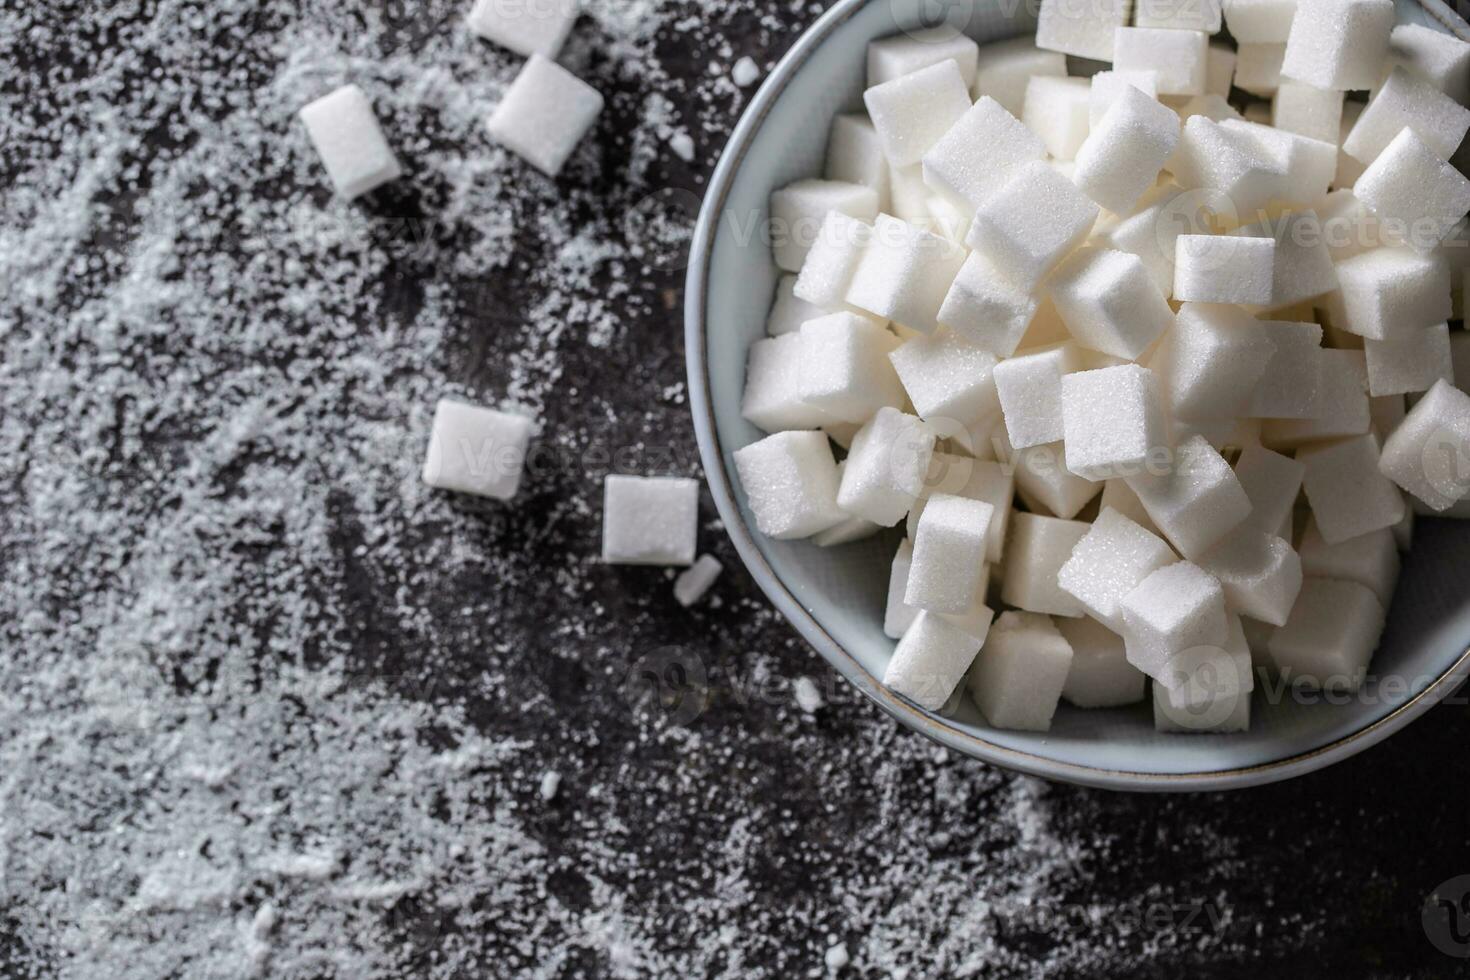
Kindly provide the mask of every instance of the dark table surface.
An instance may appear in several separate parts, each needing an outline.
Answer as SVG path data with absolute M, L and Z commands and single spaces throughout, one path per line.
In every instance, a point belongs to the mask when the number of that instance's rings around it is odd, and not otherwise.
M 558 181 L 548 181 L 490 143 L 481 124 L 520 63 L 460 29 L 464 2 L 39 1 L 0 8 L 0 958 L 4 976 L 141 977 L 285 976 L 817 976 L 840 944 L 854 976 L 1464 976 L 1424 935 L 1420 907 L 1436 883 L 1470 871 L 1470 712 L 1459 697 L 1358 758 L 1287 784 L 1225 795 L 1131 796 L 1046 784 L 956 757 L 907 732 L 851 693 L 770 608 L 736 560 L 706 499 L 699 544 L 728 568 L 708 601 L 687 612 L 673 601 L 669 571 L 599 565 L 600 483 L 607 471 L 701 475 L 684 390 L 678 251 L 689 224 L 678 203 L 700 191 L 748 94 L 729 79 L 740 56 L 767 70 L 824 5 L 783 0 L 591 0 L 561 61 L 606 94 L 608 111 Z M 509 506 L 427 491 L 416 479 L 434 400 L 445 395 L 524 406 L 542 418 L 537 456 L 521 496 Z M 332 199 L 294 111 L 349 78 L 368 91 L 408 176 L 352 205 Z M 693 717 L 653 699 L 636 666 L 672 652 L 705 678 L 709 703 Z M 805 677 L 824 703 L 805 712 L 794 695 Z

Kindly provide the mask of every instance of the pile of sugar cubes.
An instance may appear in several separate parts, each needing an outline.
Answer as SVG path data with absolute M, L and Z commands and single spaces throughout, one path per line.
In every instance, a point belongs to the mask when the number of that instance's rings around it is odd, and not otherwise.
M 1393 0 L 1042 0 L 1036 36 L 982 45 L 947 27 L 908 32 L 869 45 L 864 109 L 832 120 L 824 174 L 780 188 L 769 200 L 775 263 L 783 270 L 767 331 L 750 349 L 742 414 L 767 435 L 733 454 L 750 509 L 764 535 L 836 547 L 903 525 L 882 621 L 895 646 L 884 684 L 927 710 L 950 710 L 965 689 L 992 727 L 1046 732 L 1062 699 L 1081 709 L 1151 702 L 1156 729 L 1173 733 L 1246 731 L 1257 672 L 1275 672 L 1293 688 L 1350 692 L 1366 679 L 1416 514 L 1470 515 L 1470 334 L 1450 328 L 1470 260 L 1470 181 L 1448 162 L 1470 127 L 1470 45 L 1426 28 L 1395 25 Z M 1236 43 L 1210 39 L 1227 26 Z

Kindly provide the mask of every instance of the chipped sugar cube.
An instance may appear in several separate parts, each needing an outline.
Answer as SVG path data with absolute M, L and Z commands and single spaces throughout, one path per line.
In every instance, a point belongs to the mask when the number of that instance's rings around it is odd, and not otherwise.
M 1303 573 L 1309 577 L 1338 579 L 1357 582 L 1369 588 L 1386 609 L 1390 606 L 1401 568 L 1398 545 L 1393 529 L 1385 528 L 1333 544 L 1326 542 L 1314 521 L 1309 521 L 1302 537 L 1300 552 Z
M 944 300 L 937 319 L 967 341 L 1000 357 L 1009 357 L 1014 354 L 1037 314 L 1039 301 L 1034 294 L 1015 285 L 1003 275 L 979 252 L 971 252 L 965 261 Z
M 1071 161 L 1089 133 L 1090 96 L 1091 90 L 1088 79 L 1050 76 L 1035 76 L 1028 82 L 1021 121 L 1040 137 L 1052 157 L 1059 161 Z
M 1272 125 L 1280 129 L 1336 145 L 1339 141 L 1344 93 L 1336 90 L 1323 89 L 1287 79 L 1279 85 L 1272 102 Z
M 1139 257 L 1133 254 L 1095 246 L 1079 249 L 1057 269 L 1050 281 L 1051 296 L 1070 333 L 1082 347 L 1128 360 L 1136 359 L 1174 324 L 1174 314 Z
M 1067 374 L 1061 378 L 1061 404 L 1068 468 L 1079 476 L 1098 481 L 1140 472 L 1152 452 L 1166 447 L 1166 424 L 1161 404 L 1160 387 L 1152 370 L 1135 364 L 1127 363 L 1116 366 Z
M 740 481 L 759 528 L 763 534 L 776 539 L 795 539 L 806 538 L 840 524 L 849 517 L 837 503 L 838 473 L 829 442 L 823 432 L 779 432 L 733 453 Z M 646 521 L 657 522 L 662 515 L 654 509 L 646 514 Z M 669 515 L 670 524 L 679 525 L 680 514 L 676 508 Z M 655 506 L 662 502 L 650 496 L 648 503 Z M 689 533 L 689 546 L 692 560 L 693 534 Z
M 834 118 L 829 132 L 823 176 L 825 180 L 863 185 L 872 189 L 878 194 L 878 211 L 888 211 L 889 165 L 876 129 L 865 112 L 837 114 Z
M 1094 3 L 1078 3 L 1065 0 L 1041 0 L 1035 39 L 1036 47 L 1100 61 L 1113 61 L 1115 53 L 1115 29 L 1128 23 L 1132 5 L 1126 0 L 1098 0 Z
M 935 431 L 921 419 L 890 408 L 881 408 L 854 437 L 837 495 L 837 505 L 848 514 L 866 519 L 884 527 L 893 526 L 903 519 L 921 494 L 936 440 Z
M 1085 612 L 1082 603 L 1058 585 L 1058 573 L 1082 538 L 1091 529 L 1087 523 L 1020 512 L 1011 514 L 1001 595 L 1006 604 L 1031 612 L 1080 617 Z
M 1398 24 L 1391 31 L 1385 74 L 1389 76 L 1394 68 L 1401 68 L 1413 77 L 1427 82 L 1461 105 L 1470 102 L 1470 44 L 1452 35 L 1419 24 Z
M 971 211 L 1003 186 L 1013 172 L 1024 163 L 1045 160 L 1046 150 L 1040 139 L 994 99 L 983 95 L 923 156 L 922 170 L 925 183 Z
M 1176 687 L 1184 680 L 1170 669 L 1170 661 L 1184 652 L 1203 646 L 1221 647 L 1227 642 L 1229 630 L 1223 587 L 1214 577 L 1192 562 L 1177 562 L 1153 571 L 1119 601 L 1119 608 L 1125 624 L 1124 631 L 1128 660 L 1134 666 L 1167 687 Z
M 1452 157 L 1470 128 L 1470 110 L 1428 83 L 1400 68 L 1394 70 L 1362 111 L 1342 145 L 1343 151 L 1366 166 L 1377 159 L 1403 129 L 1408 128 L 1440 159 L 1447 160 Z
M 1353 537 L 1397 524 L 1404 515 L 1404 500 L 1389 478 L 1379 472 L 1380 452 L 1378 439 L 1370 433 L 1327 444 L 1309 446 L 1298 451 L 1297 460 L 1305 466 L 1303 488 L 1322 536 L 1330 543 L 1336 544 Z
M 1131 212 L 1143 194 L 1150 189 L 1179 139 L 1180 127 L 1178 116 L 1170 109 L 1132 86 L 1124 86 L 1076 154 L 1075 183 L 1087 196 L 1107 210 L 1120 214 Z
M 1338 290 L 1327 297 L 1324 307 L 1334 327 L 1368 339 L 1383 340 L 1407 330 L 1422 329 L 1449 320 L 1452 314 L 1449 269 L 1434 258 L 1407 248 L 1378 248 L 1337 263 Z
M 1044 162 L 1036 161 L 1017 167 L 1001 189 L 984 201 L 977 209 L 966 243 L 1021 288 L 1034 288 L 1056 263 L 1084 241 L 1099 215 L 1098 206 L 1084 196 L 1073 183 Z
M 795 297 L 817 307 L 828 310 L 841 310 L 854 273 L 872 236 L 873 226 L 839 211 L 832 211 L 827 213 L 807 255 L 793 290 Z
M 796 181 L 773 193 L 770 199 L 770 216 L 773 253 L 777 266 L 788 272 L 800 272 L 809 252 L 815 243 L 830 211 L 837 211 L 864 222 L 872 223 L 878 217 L 878 193 L 870 187 L 848 182 L 806 179 Z
M 772 337 L 799 331 L 802 324 L 808 320 L 827 315 L 830 311 L 807 302 L 794 295 L 798 276 L 791 274 L 782 275 L 777 286 L 776 295 L 767 320 L 767 334 Z
M 676 601 L 686 608 L 692 606 L 705 596 L 723 571 L 723 565 L 711 555 L 702 555 L 690 568 L 683 572 L 675 579 L 674 590 Z
M 1161 95 L 1197 95 L 1205 93 L 1208 40 L 1208 34 L 1198 30 L 1175 30 L 1145 27 L 1115 27 L 1113 64 L 1116 71 L 1157 71 L 1157 92 Z
M 891 565 L 883 627 L 885 635 L 892 639 L 900 639 L 918 616 L 920 611 L 904 603 L 912 561 L 913 548 L 911 540 L 904 540 L 900 545 Z
M 1222 24 L 1222 0 L 1135 0 L 1134 24 L 1139 27 L 1188 31 L 1200 31 L 1210 34 L 1218 33 Z
M 938 426 L 942 422 L 957 424 L 976 438 L 988 432 L 1001 408 L 993 375 L 998 360 L 993 354 L 972 345 L 949 330 L 942 329 L 931 335 L 917 337 L 904 343 L 889 355 L 891 365 L 919 416 Z M 944 424 L 945 435 L 951 435 L 952 425 Z
M 1275 43 L 1284 44 L 1289 36 L 1291 25 L 1297 6 L 1297 0 L 1223 0 L 1223 19 L 1231 34 L 1238 43 Z
M 1288 36 L 1282 70 L 1283 75 L 1324 89 L 1363 90 L 1372 88 L 1379 76 L 1388 51 L 1390 34 L 1395 22 L 1394 0 L 1300 0 Z
M 1221 582 L 1229 611 L 1278 626 L 1285 622 L 1301 587 L 1303 572 L 1302 560 L 1288 542 L 1273 533 L 1236 529 L 1198 559 L 1198 565 Z
M 1276 248 L 1275 239 L 1214 235 L 1181 235 L 1176 241 L 1176 248 L 1173 298 L 1182 302 L 1217 304 L 1267 305 L 1271 300 Z
M 1301 488 L 1305 467 L 1296 460 L 1260 446 L 1251 446 L 1243 449 L 1235 467 L 1236 476 L 1249 500 L 1252 509 L 1236 533 L 1243 533 L 1248 530 L 1274 534 L 1290 520 Z
M 1234 473 L 1219 452 L 1200 435 L 1194 435 L 1176 447 L 1169 467 L 1154 467 L 1139 476 L 1127 478 L 1128 485 L 1135 492 L 1154 523 L 1181 554 L 1190 559 L 1200 556 L 1243 522 L 1250 512 L 1250 501 Z
M 1432 513 L 1444 513 L 1470 496 L 1470 396 L 1441 379 L 1420 399 L 1385 443 L 1380 462 L 1380 471 L 1405 491 L 1417 498 Z
M 985 639 L 983 635 L 979 637 L 934 613 L 921 610 L 903 634 L 886 668 L 883 680 L 885 686 L 929 711 L 937 711 L 943 707 L 974 661 Z
M 976 595 L 987 553 L 994 508 L 986 502 L 948 494 L 935 494 L 928 498 L 914 538 L 913 556 L 905 596 L 905 605 L 940 613 L 961 614 L 971 607 Z
M 556 177 L 577 146 L 594 125 L 604 106 L 603 96 L 595 89 L 556 63 L 538 54 L 533 53 L 486 122 L 487 131 L 497 141 L 549 176 Z
M 1045 349 L 1026 353 L 1001 361 L 993 367 L 993 377 L 1010 445 L 1016 449 L 1024 449 L 1061 440 L 1065 433 L 1062 408 L 1062 377 L 1081 368 L 1080 354 L 1074 345 L 1065 343 Z
M 1322 371 L 1322 381 L 1316 417 L 1300 419 L 1270 419 L 1262 427 L 1262 443 L 1273 449 L 1291 449 L 1315 441 L 1363 434 L 1369 431 L 1371 420 L 1369 399 L 1367 393 L 1367 375 L 1364 351 L 1324 349 L 1319 354 Z
M 869 42 L 867 53 L 867 87 L 874 87 L 946 61 L 952 61 L 959 70 L 968 90 L 975 85 L 979 48 L 976 42 L 952 26 L 943 25 L 910 31 Z
M 525 57 L 538 55 L 550 59 L 557 57 L 578 15 L 578 0 L 549 0 L 533 3 L 507 3 L 503 0 L 477 0 L 467 17 L 467 25 L 471 32 L 489 41 Z
M 689 565 L 694 561 L 698 521 L 699 481 L 685 478 L 608 475 L 605 481 L 602 550 L 604 564 Z M 810 444 L 804 452 L 814 458 L 824 453 L 829 467 L 820 490 L 832 490 L 831 451 L 821 433 L 793 433 L 774 436 L 736 453 L 736 463 L 762 532 L 772 536 L 782 527 L 759 521 L 762 511 L 756 504 L 756 498 L 774 490 L 767 480 L 780 484 L 781 501 L 777 505 L 787 514 L 793 506 L 788 495 L 795 487 L 763 465 L 748 468 L 741 465 L 741 453 L 748 459 L 763 455 L 766 450 L 750 451 L 767 444 L 795 445 L 805 437 Z M 810 464 L 820 477 L 820 463 Z
M 966 252 L 961 246 L 901 220 L 880 214 L 875 221 L 873 235 L 854 273 L 846 295 L 846 303 L 922 333 L 933 333 L 938 327 L 937 317 L 946 297 L 966 258 Z
M 1470 181 L 1452 165 L 1439 157 L 1407 126 L 1364 171 L 1352 188 L 1354 195 L 1391 227 L 1399 229 L 1398 238 L 1420 253 L 1428 253 L 1438 247 L 1470 209 Z
M 299 115 L 337 193 L 350 200 L 400 176 L 401 168 L 386 139 L 365 93 L 357 85 L 345 85 L 303 107 Z
M 1323 331 L 1320 325 L 1311 322 L 1261 321 L 1266 335 L 1275 348 L 1274 353 L 1252 390 L 1245 414 L 1253 418 L 1315 418 L 1320 409 L 1322 380 L 1322 343 Z
M 802 396 L 801 353 L 800 333 L 787 333 L 757 341 L 749 349 L 745 386 L 741 409 L 742 417 L 765 432 L 813 429 L 834 420 L 824 412 L 804 400 Z
M 1063 54 L 1038 48 L 1033 37 L 1022 37 L 1011 40 L 992 43 L 981 47 L 975 87 L 977 97 L 990 96 L 1015 117 L 1022 118 L 1029 79 L 1037 76 L 1066 77 L 1066 60 Z
M 1254 388 L 1263 376 L 1276 350 L 1264 323 L 1233 306 L 1186 302 L 1179 308 L 1175 328 L 1165 338 L 1150 362 L 1161 378 L 1171 416 L 1180 419 L 1222 419 L 1239 417 L 1246 411 Z
M 1073 650 L 1073 657 L 1062 692 L 1062 698 L 1079 708 L 1097 708 L 1118 707 L 1135 703 L 1144 698 L 1147 677 L 1127 662 L 1123 638 L 1091 617 L 1061 619 L 1054 624 Z
M 1149 575 L 1178 560 L 1171 548 L 1159 537 L 1117 511 L 1105 506 L 1090 528 L 1080 539 L 1058 572 L 1058 587 L 1079 601 L 1086 613 L 1116 632 L 1122 633 L 1125 624 L 1118 603 Z
M 898 346 L 898 338 L 865 318 L 849 313 L 839 313 L 809 321 L 803 325 L 798 335 L 797 355 L 799 360 L 797 391 L 801 402 L 838 421 L 862 424 L 883 407 L 901 408 L 904 403 L 904 389 L 887 356 Z
M 1234 80 L 1234 86 L 1261 98 L 1272 98 L 1277 91 L 1281 81 L 1281 68 L 1287 46 L 1277 43 L 1242 43 L 1238 46 Z
M 422 479 L 430 487 L 503 500 L 514 498 L 521 482 L 527 450 L 536 423 L 524 416 L 466 404 L 442 398 L 437 404 Z
M 1304 581 L 1301 592 L 1286 624 L 1273 632 L 1267 643 L 1269 657 L 1287 684 L 1304 688 L 1346 692 L 1357 691 L 1361 685 L 1385 625 L 1385 609 L 1369 588 L 1356 582 L 1310 577 Z
M 1439 323 L 1426 328 L 1412 328 L 1396 332 L 1391 340 L 1364 340 L 1364 346 L 1369 378 L 1369 394 L 1374 397 L 1426 391 L 1441 379 L 1454 383 L 1448 323 Z
M 906 167 L 919 163 L 926 151 L 938 141 L 971 106 L 969 87 L 958 65 L 951 58 L 870 88 L 864 94 L 864 101 L 890 165 L 894 167 Z
M 1089 102 L 1089 125 L 1094 129 L 1114 103 L 1126 89 L 1131 88 L 1150 98 L 1157 98 L 1157 71 L 1124 71 L 1102 70 L 1091 76 Z
M 995 620 L 969 675 L 968 688 L 976 705 L 990 725 L 1002 729 L 1036 731 L 1048 731 L 1070 671 L 1073 654 L 1070 646 L 1048 616 L 1009 610 Z

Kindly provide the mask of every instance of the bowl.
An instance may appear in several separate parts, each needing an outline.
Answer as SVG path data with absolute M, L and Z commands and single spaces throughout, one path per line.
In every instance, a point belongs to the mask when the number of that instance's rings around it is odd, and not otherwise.
M 1251 731 L 1232 735 L 1155 733 L 1149 701 L 1125 708 L 1084 710 L 1062 703 L 1048 733 L 1015 732 L 990 728 L 966 695 L 952 700 L 944 714 L 925 711 L 883 687 L 880 680 L 895 645 L 881 631 L 889 567 L 903 528 L 849 545 L 824 550 L 806 541 L 774 541 L 759 534 L 733 469 L 732 452 L 764 436 L 739 414 L 747 349 L 761 335 L 779 276 L 763 236 L 770 192 L 796 179 L 820 174 L 829 120 L 838 112 L 860 108 L 868 41 L 929 23 L 923 15 L 938 10 L 982 43 L 1034 32 L 1034 5 L 991 0 L 935 6 L 930 0 L 841 0 L 799 39 L 762 86 L 737 125 L 713 177 L 694 236 L 686 291 L 686 343 L 692 412 L 709 486 L 732 541 L 757 583 L 810 644 L 853 685 L 902 724 L 965 755 L 1033 775 L 1093 786 L 1138 791 L 1212 790 L 1269 783 L 1322 768 L 1379 742 L 1447 696 L 1470 671 L 1470 593 L 1462 586 L 1470 556 L 1470 522 L 1421 518 L 1369 679 L 1357 695 L 1305 697 L 1256 685 Z M 1470 37 L 1470 29 L 1438 1 L 1399 2 L 1399 19 Z M 968 11 L 968 22 L 956 22 L 956 10 Z

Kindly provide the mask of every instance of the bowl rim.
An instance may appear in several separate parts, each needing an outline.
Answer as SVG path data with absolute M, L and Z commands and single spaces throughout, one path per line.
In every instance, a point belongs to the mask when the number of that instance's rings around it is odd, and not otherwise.
M 941 745 L 985 762 L 1031 775 L 1092 787 L 1143 792 L 1186 792 L 1246 788 L 1285 780 L 1330 766 L 1379 743 L 1446 697 L 1470 674 L 1470 646 L 1440 676 L 1383 717 L 1324 745 L 1252 766 L 1181 773 L 1159 773 L 1086 766 L 1000 745 L 957 728 L 945 718 L 917 707 L 889 690 L 835 639 L 788 588 L 760 550 L 736 500 L 717 429 L 710 392 L 706 339 L 708 290 L 715 238 L 736 175 L 770 112 L 814 52 L 871 0 L 840 0 L 797 39 L 763 83 L 734 128 L 708 186 L 691 243 L 685 295 L 686 362 L 692 415 L 706 480 L 728 536 L 759 587 L 812 647 L 861 693 L 898 722 Z M 1423 11 L 1461 39 L 1470 39 L 1470 27 L 1436 0 L 1417 0 Z

